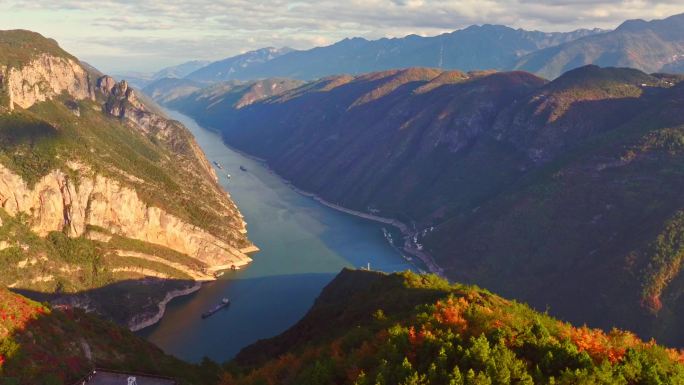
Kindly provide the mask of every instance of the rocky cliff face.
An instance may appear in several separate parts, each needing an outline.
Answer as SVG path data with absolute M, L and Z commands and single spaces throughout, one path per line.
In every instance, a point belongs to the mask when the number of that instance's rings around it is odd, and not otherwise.
M 64 92 L 78 100 L 89 98 L 94 100 L 94 94 L 89 75 L 81 66 L 72 59 L 43 54 L 31 61 L 28 65 L 17 68 L 0 67 L 0 82 L 4 82 L 9 101 L 8 107 L 11 111 L 17 106 L 24 108 L 29 108 L 37 102 L 48 100 Z
M 0 282 L 16 289 L 58 294 L 60 302 L 94 310 L 132 328 L 148 325 L 162 317 L 164 298 L 197 289 L 197 281 L 214 279 L 213 272 L 251 262 L 246 253 L 258 250 L 246 237 L 246 225 L 237 207 L 217 183 L 217 175 L 188 130 L 179 123 L 164 118 L 155 107 L 137 96 L 125 81 L 118 82 L 82 65 L 53 41 L 27 31 L 0 31 L 0 115 L 0 218 L 0 241 L 6 257 L 2 259 Z M 123 297 L 116 307 L 111 305 L 112 296 Z
M 111 233 L 167 247 L 200 260 L 211 270 L 227 269 L 232 265 L 241 266 L 252 260 L 237 248 L 198 227 L 191 225 L 160 209 L 143 202 L 134 190 L 124 186 L 118 181 L 97 174 L 83 165 L 72 164 L 72 170 L 80 176 L 75 182 L 63 170 L 55 170 L 43 178 L 31 188 L 17 175 L 0 165 L 0 203 L 7 213 L 13 216 L 21 212 L 31 213 L 31 229 L 41 236 L 45 236 L 52 231 L 63 231 L 74 237 L 85 235 L 89 225 L 104 229 Z
M 87 225 L 94 225 L 123 236 L 164 246 L 199 259 L 215 269 L 245 264 L 251 260 L 236 247 L 197 227 L 182 221 L 177 217 L 142 201 L 133 189 L 121 185 L 118 181 L 98 175 L 83 164 L 70 163 L 71 171 L 80 176 L 78 181 L 70 180 L 64 170 L 54 170 L 31 188 L 18 176 L 0 165 L 0 199 L 5 210 L 12 215 L 22 212 L 31 213 L 32 229 L 42 237 L 51 231 L 65 231 L 71 236 L 77 237 L 85 234 Z M 152 135 L 169 144 L 176 150 L 188 150 L 208 176 L 215 182 L 216 176 L 201 150 L 191 138 L 181 135 L 184 128 L 148 110 L 125 81 L 117 82 L 109 76 L 103 76 L 93 82 L 86 71 L 71 59 L 44 54 L 21 68 L 11 68 L 6 75 L 11 109 L 17 106 L 26 109 L 38 102 L 49 100 L 64 92 L 74 99 L 95 99 L 96 90 L 107 98 L 103 106 L 103 112 L 127 121 L 145 134 Z M 226 202 L 226 206 L 234 208 L 233 202 Z M 243 227 L 236 230 L 243 232 L 245 223 L 240 221 Z

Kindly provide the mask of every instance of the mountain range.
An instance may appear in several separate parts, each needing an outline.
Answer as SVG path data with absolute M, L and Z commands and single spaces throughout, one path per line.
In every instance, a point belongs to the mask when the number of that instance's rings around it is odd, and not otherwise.
M 584 29 L 562 33 L 550 33 L 511 28 L 503 25 L 475 25 L 449 33 L 430 37 L 411 35 L 401 38 L 386 38 L 375 40 L 348 38 L 328 46 L 299 50 L 266 48 L 218 61 L 187 75 L 187 79 L 203 82 L 234 80 L 252 80 L 277 77 L 311 80 L 338 74 L 354 75 L 369 72 L 414 67 L 429 67 L 464 71 L 479 70 L 524 70 L 552 80 L 571 69 L 590 64 L 636 68 L 646 72 L 680 72 L 683 67 L 682 57 L 684 50 L 684 14 L 653 21 L 635 20 L 626 21 L 614 30 Z
M 265 78 L 280 77 L 309 80 L 337 74 L 356 74 L 380 70 L 418 66 L 464 70 L 497 69 L 513 67 L 521 56 L 541 49 L 602 32 L 601 30 L 579 30 L 567 33 L 548 33 L 522 30 L 499 25 L 481 25 L 467 28 L 433 37 L 410 35 L 403 38 L 386 38 L 375 40 L 356 38 L 345 39 L 329 46 L 300 51 L 286 49 L 278 50 L 267 48 L 219 61 L 188 75 L 188 79 L 198 81 L 248 80 Z
M 684 62 L 684 13 L 661 20 L 646 21 L 642 20 L 630 20 L 623 23 L 615 30 L 579 39 L 543 49 L 529 54 L 519 60 L 513 68 L 526 70 L 548 78 L 555 78 L 564 72 L 582 65 L 593 64 L 604 66 L 615 66 L 636 68 L 649 73 L 658 72 L 681 72 Z
M 608 328 L 615 324 L 670 343 L 683 344 L 684 337 L 676 326 L 682 319 L 680 264 L 683 202 L 679 193 L 684 182 L 680 168 L 683 119 L 682 76 L 645 73 L 635 69 L 587 66 L 570 71 L 550 82 L 528 72 L 462 72 L 423 68 L 385 71 L 356 76 L 340 75 L 306 83 L 247 104 L 236 104 L 235 90 L 208 98 L 204 89 L 165 102 L 168 106 L 188 114 L 202 124 L 220 130 L 228 144 L 267 161 L 274 170 L 298 187 L 339 206 L 403 222 L 408 250 L 430 254 L 449 279 L 474 283 L 526 302 L 568 320 Z
M 210 64 L 210 61 L 200 60 L 193 60 L 176 65 L 164 68 L 154 73 L 140 72 L 126 72 L 114 74 L 113 77 L 120 79 L 124 79 L 132 86 L 140 89 L 153 82 L 160 79 L 170 78 L 172 79 L 183 78 L 196 71 Z

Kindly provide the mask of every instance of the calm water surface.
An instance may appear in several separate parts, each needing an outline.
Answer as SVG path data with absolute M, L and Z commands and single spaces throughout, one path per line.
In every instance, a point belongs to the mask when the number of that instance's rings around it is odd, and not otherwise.
M 224 361 L 231 358 L 243 347 L 260 339 L 276 335 L 288 328 L 304 315 L 324 286 L 344 267 L 360 267 L 369 262 L 372 268 L 387 271 L 401 271 L 412 267 L 383 239 L 382 225 L 335 211 L 295 192 L 259 162 L 250 159 L 225 146 L 218 135 L 197 125 L 191 118 L 174 111 L 167 111 L 172 118 L 180 121 L 190 129 L 211 162 L 216 161 L 223 165 L 223 170 L 217 170 L 221 184 L 230 194 L 239 207 L 248 224 L 248 237 L 262 250 L 252 255 L 254 261 L 240 271 L 228 272 L 217 281 L 207 284 L 198 292 L 189 296 L 176 299 L 169 304 L 166 314 L 160 323 L 144 330 L 140 334 L 169 353 L 186 360 L 196 362 L 207 356 L 217 361 Z M 200 314 L 218 303 L 224 297 L 229 297 L 232 302 L 230 307 L 203 321 Z M 238 169 L 242 164 L 247 172 Z

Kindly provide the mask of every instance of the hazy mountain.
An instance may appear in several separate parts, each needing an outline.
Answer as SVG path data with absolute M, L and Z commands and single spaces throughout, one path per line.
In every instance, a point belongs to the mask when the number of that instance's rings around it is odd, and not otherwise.
M 118 80 L 125 80 L 128 84 L 137 89 L 141 89 L 151 82 L 153 79 L 154 74 L 145 72 L 131 71 L 123 72 L 111 75 Z
M 119 80 L 126 80 L 128 84 L 138 89 L 142 89 L 154 81 L 166 78 L 171 78 L 175 79 L 179 78 L 183 78 L 189 74 L 211 63 L 210 61 L 194 60 L 177 65 L 164 68 L 154 73 L 134 71 L 122 72 L 112 76 Z
M 252 51 L 212 63 L 187 75 L 187 79 L 201 81 L 221 81 L 235 79 L 247 79 L 240 75 L 244 72 L 249 72 L 252 68 L 260 66 L 276 58 L 294 51 L 289 47 L 277 48 L 269 47 Z
M 147 86 L 143 91 L 155 100 L 171 108 L 191 109 L 199 111 L 203 110 L 220 111 L 239 108 L 263 99 L 280 94 L 304 84 L 304 81 L 287 79 L 269 79 L 245 82 L 239 81 L 228 81 L 216 83 L 208 87 L 187 79 L 162 79 Z
M 638 70 L 587 66 L 569 72 L 551 82 L 524 72 L 494 73 L 467 73 L 429 69 L 409 69 L 323 79 L 240 108 L 223 105 L 218 109 L 198 102 L 197 93 L 173 101 L 173 105 L 209 127 L 221 127 L 228 144 L 267 160 L 273 169 L 299 187 L 317 193 L 325 199 L 363 212 L 371 207 L 382 215 L 415 225 L 415 243 L 431 253 L 450 278 L 479 284 L 544 308 L 550 304 L 552 313 L 574 321 L 609 327 L 615 324 L 681 344 L 684 337 L 674 325 L 684 318 L 683 304 L 677 295 L 681 287 L 678 256 L 684 246 L 675 238 L 684 227 L 680 213 L 684 206 L 680 193 L 684 180 L 678 164 L 684 159 L 679 143 L 684 138 L 682 85 L 678 76 L 649 75 Z
M 555 78 L 567 70 L 587 64 L 594 64 L 602 66 L 616 66 L 637 68 L 646 72 L 675 71 L 681 71 L 684 61 L 684 13 L 661 20 L 646 21 L 642 20 L 634 20 L 626 21 L 615 30 L 610 32 L 586 37 L 535 52 L 523 57 L 516 63 L 515 68 L 530 71 L 548 78 Z
M 294 51 L 278 56 L 271 54 L 271 49 L 256 51 L 217 62 L 188 76 L 189 79 L 198 80 L 256 79 L 274 77 L 285 77 L 301 79 L 313 79 L 336 74 L 356 74 L 373 71 L 420 66 L 464 70 L 501 69 L 510 67 L 524 54 L 601 32 L 600 30 L 579 30 L 567 33 L 548 33 L 511 28 L 499 25 L 470 26 L 465 29 L 433 37 L 423 37 L 412 35 L 401 38 L 370 40 L 360 38 L 346 39 L 329 46 L 302 51 Z M 270 60 L 249 60 L 253 56 L 261 58 L 265 53 Z
M 171 78 L 161 78 L 150 83 L 141 90 L 158 102 L 163 104 L 180 97 L 186 96 L 202 89 L 207 86 L 206 84 L 187 79 Z
M 194 60 L 177 65 L 165 68 L 153 74 L 152 79 L 156 80 L 164 78 L 183 78 L 191 73 L 200 69 L 210 64 L 212 61 L 198 60 Z

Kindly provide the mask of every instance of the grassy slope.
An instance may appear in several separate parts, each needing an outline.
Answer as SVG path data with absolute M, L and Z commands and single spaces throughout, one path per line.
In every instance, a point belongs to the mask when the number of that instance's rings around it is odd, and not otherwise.
M 280 336 L 260 342 L 244 350 L 237 356 L 232 375 L 224 377 L 224 384 L 519 384 L 545 383 L 566 384 L 635 384 L 682 383 L 684 376 L 681 352 L 643 342 L 630 333 L 617 330 L 608 333 L 584 327 L 577 328 L 532 310 L 527 306 L 507 300 L 475 287 L 451 284 L 433 276 L 421 276 L 410 273 L 386 275 L 378 273 L 346 270 L 328 285 L 304 319 Z
M 312 308 L 300 322 L 279 336 L 258 342 L 240 352 L 235 361 L 224 364 L 222 368 L 208 361 L 197 367 L 165 355 L 157 348 L 125 330 L 77 310 L 52 310 L 6 290 L 0 290 L 0 384 L 29 384 L 39 380 L 46 384 L 71 383 L 94 366 L 131 372 L 140 372 L 175 377 L 183 384 L 303 384 L 521 384 L 544 383 L 569 384 L 684 384 L 684 357 L 682 352 L 640 340 L 630 333 L 617 330 L 608 333 L 584 327 L 577 328 L 537 312 L 522 304 L 504 299 L 476 287 L 449 283 L 435 276 L 406 273 L 385 274 L 373 272 L 344 270 L 324 290 Z
M 35 32 L 24 30 L 7 30 L 5 31 L 0 31 L 0 66 L 19 67 L 26 64 L 31 60 L 44 53 L 55 56 L 69 58 L 77 62 L 79 61 L 60 48 L 58 44 L 55 40 L 46 38 Z

